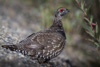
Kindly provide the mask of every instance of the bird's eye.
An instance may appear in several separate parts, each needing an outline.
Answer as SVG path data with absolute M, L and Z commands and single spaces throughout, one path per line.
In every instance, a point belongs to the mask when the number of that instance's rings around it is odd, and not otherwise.
M 64 10 L 62 7 L 59 11 L 59 12 L 63 12 Z

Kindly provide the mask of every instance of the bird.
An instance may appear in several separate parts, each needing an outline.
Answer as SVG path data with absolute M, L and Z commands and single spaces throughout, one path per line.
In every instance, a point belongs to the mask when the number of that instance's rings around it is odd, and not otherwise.
M 16 51 L 22 53 L 24 55 L 26 55 L 33 59 L 36 59 L 40 64 L 42 63 L 46 63 L 50 61 L 52 59 L 56 57 L 61 53 L 65 46 L 66 42 L 66 37 L 62 22 L 62 16 L 66 15 L 69 11 L 70 10 L 63 7 L 60 7 L 60 9 L 59 7 L 55 13 L 55 15 L 52 25 L 48 28 L 44 30 L 42 30 L 38 32 L 32 34 L 27 37 L 18 43 L 17 44 L 9 45 L 2 45 L 3 48 L 10 49 L 12 51 Z

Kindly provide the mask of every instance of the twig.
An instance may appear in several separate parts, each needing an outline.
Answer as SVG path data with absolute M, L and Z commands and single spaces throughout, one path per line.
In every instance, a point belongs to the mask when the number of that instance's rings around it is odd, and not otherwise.
M 83 12 L 86 18 L 90 21 L 89 17 L 88 16 L 85 11 L 85 10 L 82 9 Z M 93 25 L 97 25 L 96 24 L 92 22 L 90 26 L 91 26 L 91 27 L 94 32 L 95 33 L 96 33 L 94 28 Z M 79 2 L 77 1 L 79 0 L 75 0 L 79 7 L 81 8 L 81 6 Z

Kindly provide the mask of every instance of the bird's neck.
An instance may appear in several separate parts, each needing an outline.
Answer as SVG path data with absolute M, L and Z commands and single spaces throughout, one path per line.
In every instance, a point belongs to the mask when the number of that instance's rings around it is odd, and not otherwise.
M 61 17 L 55 17 L 55 18 L 51 27 L 49 28 L 56 32 L 60 33 L 61 34 L 66 38 L 66 37 L 63 27 L 61 20 Z
M 56 18 L 55 16 L 53 23 L 51 27 L 57 27 L 62 28 L 63 27 L 62 23 L 61 19 L 62 21 L 62 17 L 61 16 L 57 16 Z

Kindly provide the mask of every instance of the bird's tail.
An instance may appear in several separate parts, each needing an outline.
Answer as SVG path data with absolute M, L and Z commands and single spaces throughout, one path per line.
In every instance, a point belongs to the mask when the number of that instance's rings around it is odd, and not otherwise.
M 10 49 L 12 51 L 14 51 L 18 49 L 16 45 L 2 45 L 3 48 Z

